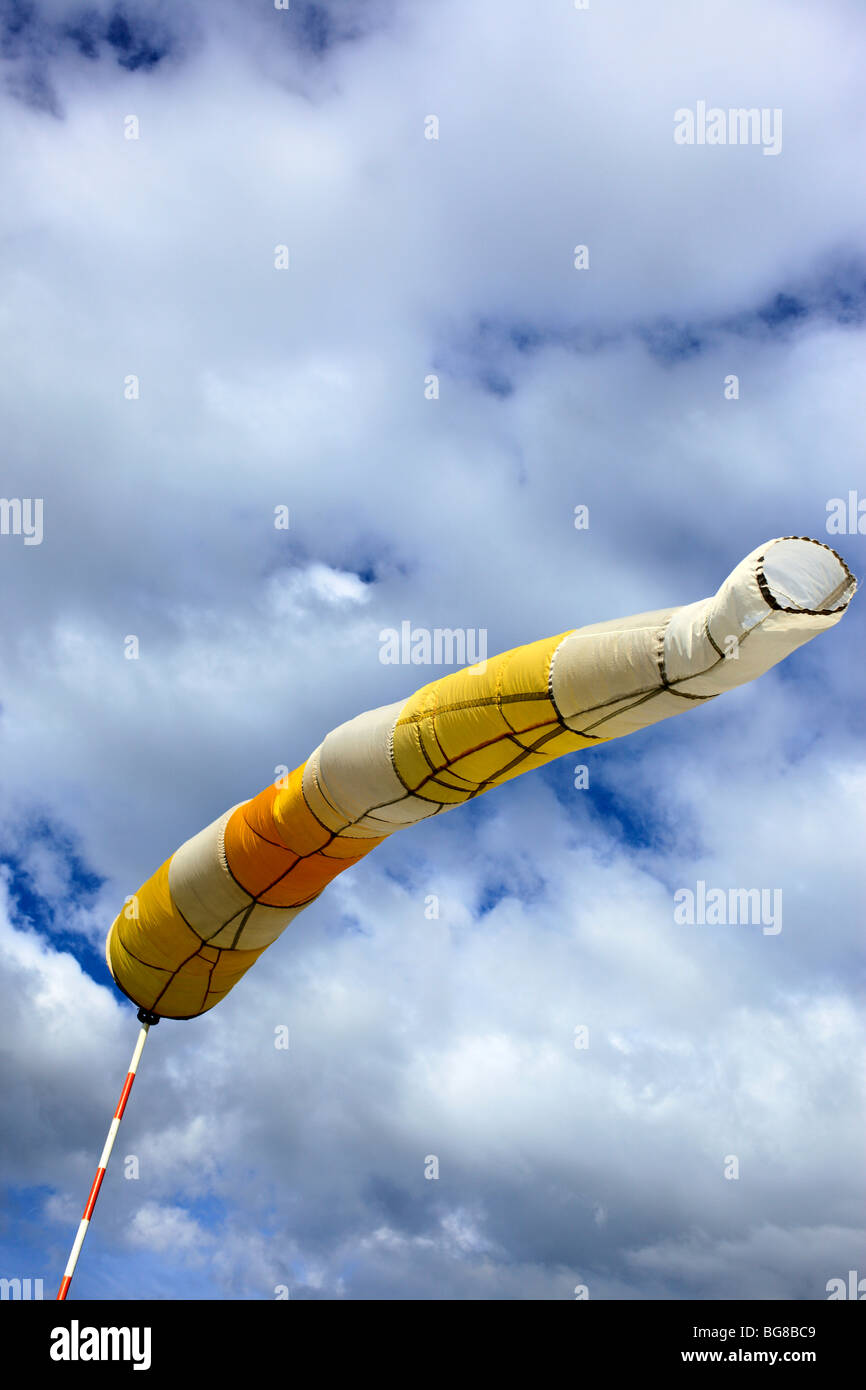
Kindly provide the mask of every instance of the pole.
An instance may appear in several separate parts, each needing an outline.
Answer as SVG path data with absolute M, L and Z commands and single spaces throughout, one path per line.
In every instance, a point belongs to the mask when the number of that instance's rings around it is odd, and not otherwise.
M 80 1223 L 57 1295 L 57 1301 L 65 1301 L 76 1265 L 87 1233 L 92 1215 L 136 1073 L 150 1026 L 159 1022 L 159 1017 L 140 1008 L 137 1016 L 141 1027 L 120 1097 L 113 1117 Z

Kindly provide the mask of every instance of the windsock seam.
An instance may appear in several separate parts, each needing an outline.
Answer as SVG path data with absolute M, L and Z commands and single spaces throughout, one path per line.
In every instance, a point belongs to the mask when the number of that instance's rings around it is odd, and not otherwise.
M 683 677 L 675 678 L 674 682 L 669 681 L 666 670 L 665 653 L 665 637 L 671 621 L 671 617 L 656 631 L 656 657 L 662 689 L 653 691 L 654 695 L 666 691 L 680 698 L 701 702 L 716 697 L 712 694 L 705 695 L 683 692 L 676 689 L 674 685 L 694 678 L 693 674 Z M 707 670 L 713 670 L 719 662 L 714 662 Z M 706 674 L 702 672 L 697 674 Z
M 554 692 L 554 669 L 557 657 L 561 650 L 564 643 L 576 629 L 572 629 L 564 635 L 551 654 L 548 669 L 547 689 L 546 694 L 560 722 L 564 728 L 568 727 L 562 712 L 557 703 Z

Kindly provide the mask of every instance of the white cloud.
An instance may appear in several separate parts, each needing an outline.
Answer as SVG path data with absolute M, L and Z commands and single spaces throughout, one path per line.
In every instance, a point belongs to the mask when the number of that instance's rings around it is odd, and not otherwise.
M 142 1246 L 157 1253 L 165 1253 L 185 1259 L 192 1257 L 204 1260 L 214 1244 L 214 1239 L 182 1208 L 147 1203 L 138 1209 L 132 1217 L 129 1227 L 129 1240 L 131 1244 Z

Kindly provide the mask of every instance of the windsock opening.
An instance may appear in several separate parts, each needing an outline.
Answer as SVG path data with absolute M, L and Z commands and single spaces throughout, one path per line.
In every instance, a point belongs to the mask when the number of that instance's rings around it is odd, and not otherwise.
M 783 611 L 815 615 L 837 612 L 845 608 L 856 588 L 856 581 L 842 558 L 828 546 L 811 538 L 789 537 L 777 540 L 767 550 L 758 568 L 758 581 L 765 598 L 772 607 Z

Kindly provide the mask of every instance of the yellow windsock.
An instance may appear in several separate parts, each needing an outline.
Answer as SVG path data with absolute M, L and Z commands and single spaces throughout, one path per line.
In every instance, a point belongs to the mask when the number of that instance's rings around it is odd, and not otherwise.
M 395 830 L 438 814 L 557 757 L 634 732 L 754 679 L 840 619 L 857 586 L 845 562 L 830 547 L 807 538 L 788 537 L 769 541 L 744 558 L 714 596 L 692 604 L 591 625 L 528 644 L 431 682 L 404 700 L 360 715 L 335 729 L 289 778 L 234 807 L 182 845 L 145 884 L 112 924 L 106 940 L 107 965 L 120 989 L 145 1011 L 162 1017 L 192 1018 L 216 1005 L 290 922 L 338 874 L 355 863 Z

